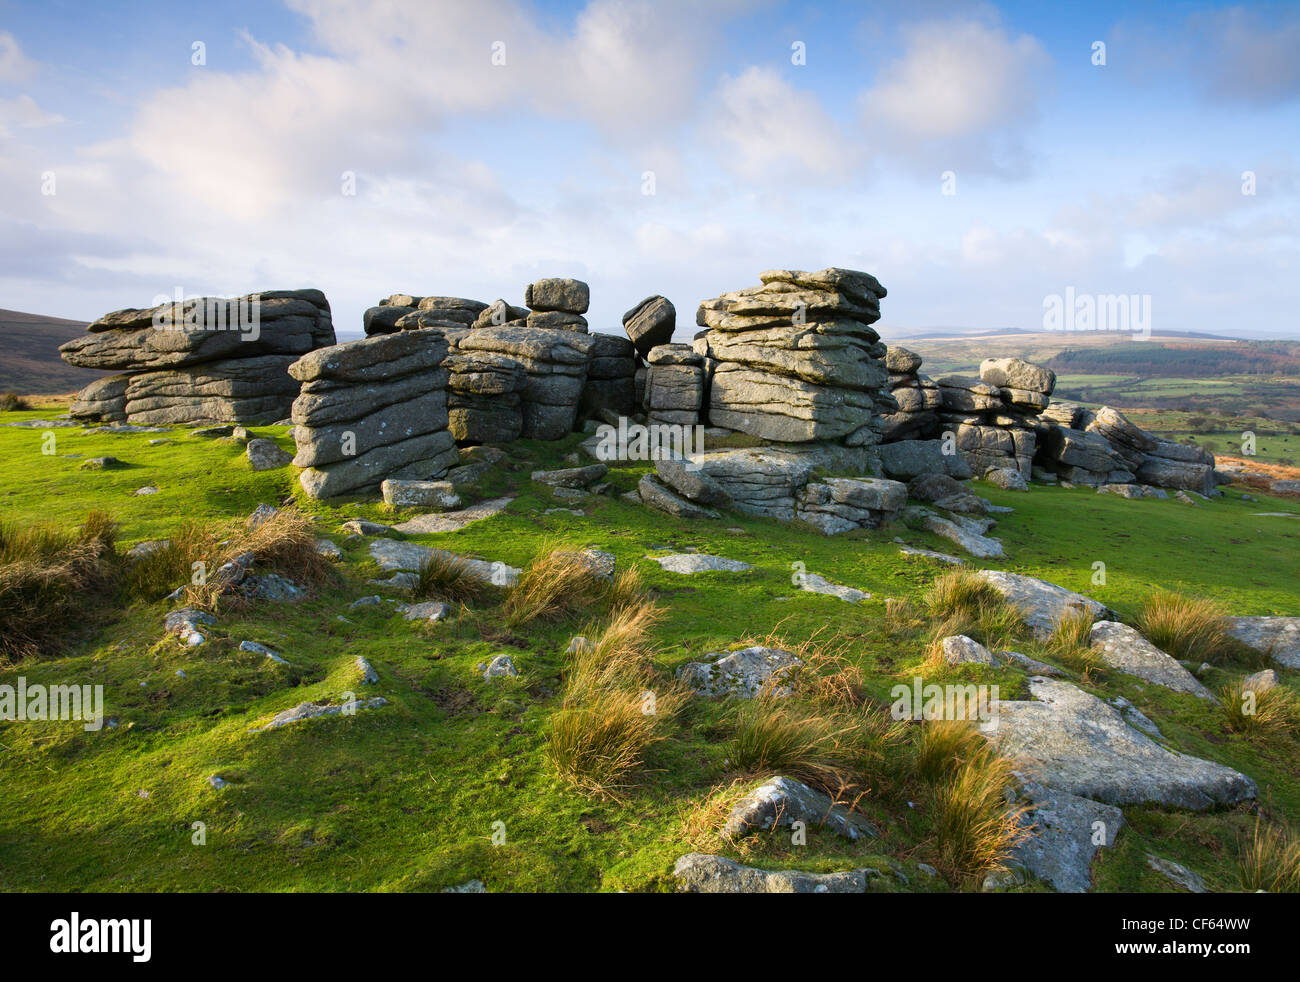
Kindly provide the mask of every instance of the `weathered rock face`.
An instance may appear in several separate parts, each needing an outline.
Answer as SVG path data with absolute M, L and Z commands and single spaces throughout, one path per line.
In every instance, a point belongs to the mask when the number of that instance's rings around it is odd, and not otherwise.
M 543 329 L 528 327 L 484 327 L 473 330 L 458 339 L 457 354 L 467 358 L 471 366 L 486 354 L 499 356 L 517 363 L 522 374 L 522 383 L 518 390 L 520 415 L 520 435 L 525 438 L 558 440 L 572 431 L 587 379 L 588 363 L 594 343 L 590 335 L 576 331 Z
M 1118 670 L 1175 691 L 1189 693 L 1214 702 L 1214 696 L 1174 658 L 1156 647 L 1132 627 L 1113 621 L 1097 621 L 1091 627 L 1091 641 L 1105 663 Z
M 1116 834 L 1125 822 L 1119 808 L 1033 782 L 1026 782 L 1022 791 L 1032 808 L 1022 822 L 1033 826 L 1033 833 L 1015 848 L 1013 855 L 1015 861 L 1060 892 L 1083 893 L 1091 889 L 1091 863 L 1097 852 L 1114 846 Z
M 425 481 L 439 478 L 460 461 L 453 438 L 447 427 L 446 392 L 447 372 L 441 366 L 449 348 L 441 330 L 414 330 L 375 336 L 315 351 L 292 363 L 288 372 L 303 385 L 291 411 L 297 448 L 294 464 L 304 469 L 299 481 L 311 497 L 324 498 L 373 490 L 386 479 Z
M 785 442 L 842 441 L 850 445 L 878 444 L 884 424 L 877 416 L 898 408 L 887 387 L 886 349 L 870 324 L 879 319 L 879 301 L 886 291 L 870 274 L 833 268 L 814 273 L 775 269 L 759 274 L 763 283 L 701 303 L 696 322 L 709 330 L 703 339 L 706 357 L 714 362 L 708 402 L 711 423 L 768 440 Z
M 126 422 L 126 391 L 131 376 L 123 374 L 110 376 L 96 380 L 80 390 L 70 406 L 69 413 L 72 418 L 104 422 Z
M 827 534 L 878 526 L 892 520 L 906 500 L 906 487 L 898 482 L 877 479 L 874 474 L 875 460 L 866 449 L 826 445 L 797 445 L 702 452 L 689 455 L 685 460 L 664 459 L 656 463 L 656 482 L 695 507 L 732 507 L 744 513 L 788 521 L 803 520 Z M 813 473 L 818 469 L 850 476 L 812 481 Z
M 656 295 L 647 298 L 625 313 L 622 319 L 623 326 L 639 355 L 645 358 L 654 347 L 671 343 L 675 327 L 676 309 L 667 298 Z
M 884 426 L 881 438 L 887 442 L 903 440 L 931 434 L 937 429 L 938 411 L 943 405 L 942 391 L 937 383 L 918 372 L 923 360 L 921 356 L 905 348 L 891 345 L 886 355 L 886 364 L 889 374 L 888 383 L 890 391 L 898 406 L 898 411 L 883 416 Z
M 681 856 L 675 863 L 673 874 L 680 891 L 697 893 L 740 894 L 788 893 L 795 894 L 866 893 L 868 878 L 880 876 L 879 870 L 863 869 L 823 874 L 794 871 L 771 871 L 741 865 L 725 857 L 696 853 Z
M 645 391 L 648 422 L 693 426 L 701 422 L 701 408 L 704 400 L 705 380 L 704 358 L 693 350 L 692 346 L 683 344 L 666 344 L 655 347 L 649 352 Z
M 1073 611 L 1085 611 L 1097 618 L 1114 619 L 1116 615 L 1101 603 L 1047 581 L 1020 574 L 997 570 L 981 570 L 978 575 L 1003 594 L 1007 602 L 1020 609 L 1028 626 L 1037 637 L 1046 638 L 1050 636 L 1061 619 Z
M 1015 760 L 1021 779 L 1112 805 L 1152 803 L 1197 810 L 1234 804 L 1257 797 L 1257 787 L 1250 778 L 1223 765 L 1167 750 L 1128 724 L 1118 710 L 1068 682 L 1035 677 L 1028 681 L 1033 700 L 994 702 L 994 719 L 982 729 L 1002 754 Z
M 589 353 L 587 380 L 582 392 L 579 410 L 580 416 L 592 417 L 606 409 L 618 415 L 628 415 L 635 411 L 637 403 L 634 379 L 639 365 L 635 346 L 630 340 L 614 335 L 597 333 L 591 335 L 592 341 Z
M 1300 617 L 1292 616 L 1229 617 L 1229 633 L 1244 644 L 1262 653 L 1268 654 L 1277 664 L 1287 668 L 1300 669 Z
M 907 440 L 883 444 L 877 449 L 884 473 L 891 477 L 904 480 L 931 475 L 945 475 L 960 480 L 972 477 L 971 468 L 962 454 L 945 452 L 944 440 Z
M 94 382 L 81 392 L 69 411 L 74 417 L 146 425 L 182 424 L 202 421 L 266 423 L 285 418 L 298 386 L 287 374 L 287 366 L 303 353 L 335 343 L 329 304 L 319 290 L 271 291 L 234 299 L 206 298 L 110 313 L 89 326 L 86 335 L 60 347 L 62 357 L 72 365 L 119 370 L 122 374 Z

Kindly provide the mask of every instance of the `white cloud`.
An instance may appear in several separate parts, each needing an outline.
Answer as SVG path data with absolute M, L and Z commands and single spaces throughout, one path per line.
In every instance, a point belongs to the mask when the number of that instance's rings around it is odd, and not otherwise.
M 1027 34 L 1013 38 L 1000 28 L 969 20 L 928 22 L 903 28 L 904 54 L 878 69 L 878 83 L 862 95 L 862 122 L 870 143 L 943 168 L 1015 172 L 1026 169 L 1019 138 L 1021 129 L 1033 121 L 1048 57 L 1039 42 Z
M 751 67 L 737 77 L 724 77 L 717 90 L 715 109 L 708 133 L 723 143 L 718 153 L 724 166 L 742 178 L 756 181 L 773 177 L 844 177 L 860 159 L 860 152 L 851 144 L 814 95 L 797 89 L 770 68 Z
M 25 80 L 33 75 L 37 65 L 24 54 L 18 42 L 11 33 L 0 31 L 0 82 L 13 82 Z

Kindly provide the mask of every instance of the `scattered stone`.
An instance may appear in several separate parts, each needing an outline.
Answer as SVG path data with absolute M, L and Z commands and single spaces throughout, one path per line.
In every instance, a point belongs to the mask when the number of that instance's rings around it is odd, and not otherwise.
M 965 635 L 945 637 L 940 643 L 945 662 L 951 666 L 969 663 L 973 663 L 994 666 L 998 664 L 997 659 L 982 645 Z
M 363 607 L 381 605 L 384 599 L 377 595 L 372 595 L 359 598 L 348 605 L 350 609 L 357 609 Z
M 417 572 L 432 559 L 455 559 L 463 561 L 468 575 L 492 586 L 509 587 L 516 583 L 521 570 L 501 562 L 493 562 L 459 556 L 446 550 L 434 549 L 413 543 L 379 538 L 370 544 L 370 555 L 378 563 L 381 570 L 388 572 L 404 571 Z
M 565 652 L 567 654 L 576 654 L 585 653 L 589 651 L 594 647 L 591 641 L 583 636 L 575 636 L 571 640 Z
M 254 598 L 276 602 L 299 602 L 307 596 L 307 590 L 289 579 L 274 573 L 267 573 L 256 576 L 251 593 Z
M 442 510 L 453 510 L 461 507 L 462 501 L 451 482 L 445 481 L 408 481 L 389 478 L 381 483 L 381 492 L 385 503 L 395 508 L 417 508 L 424 507 Z
M 870 823 L 841 805 L 833 803 L 829 796 L 789 777 L 778 776 L 771 779 L 751 792 L 731 810 L 724 827 L 724 833 L 734 839 L 777 827 L 788 827 L 799 821 L 808 826 L 819 826 L 853 841 L 863 837 L 875 837 L 878 833 Z
M 871 594 L 854 588 L 833 583 L 818 574 L 812 573 L 803 573 L 798 576 L 799 589 L 803 591 L 833 596 L 850 603 L 857 603 L 870 598 Z
M 708 653 L 704 657 L 713 661 L 688 663 L 678 668 L 677 677 L 699 694 L 707 696 L 734 696 L 740 698 L 751 698 L 766 690 L 773 696 L 782 697 L 789 695 L 791 688 L 779 681 L 802 662 L 795 655 L 782 649 L 754 646 L 728 653 Z
M 254 530 L 259 527 L 265 522 L 279 514 L 279 509 L 261 502 L 254 510 L 245 521 L 246 527 Z
M 726 894 L 788 893 L 866 893 L 868 877 L 880 875 L 878 871 L 869 869 L 823 874 L 794 871 L 769 871 L 741 865 L 732 860 L 714 855 L 691 853 L 681 857 L 676 861 L 673 874 L 677 882 L 679 891 L 698 893 Z
M 352 519 L 340 524 L 341 531 L 355 535 L 370 536 L 388 535 L 395 531 L 395 527 L 360 519 Z
M 1280 683 L 1277 674 L 1273 669 L 1266 669 L 1248 676 L 1243 681 L 1243 688 L 1260 694 L 1276 687 Z
M 359 710 L 382 707 L 389 703 L 382 696 L 365 700 L 354 700 L 341 704 L 332 704 L 321 702 L 305 702 L 274 716 L 270 722 L 261 727 L 254 728 L 249 732 L 259 732 L 280 727 L 323 716 L 344 715 L 352 715 Z
M 272 649 L 259 643 L 251 641 L 242 641 L 239 646 L 239 650 L 250 653 L 259 654 L 272 661 L 278 664 L 289 665 L 288 661 L 282 657 L 279 653 Z
M 1030 674 L 1054 677 L 1062 675 L 1062 671 L 1056 667 L 1032 658 L 1022 653 L 1010 650 L 1000 650 L 997 654 L 997 658 L 1014 663 Z
M 1029 489 L 1027 481 L 1020 471 L 1007 468 L 991 468 L 984 475 L 984 480 L 1000 488 L 1012 491 L 1028 491 Z
M 916 521 L 917 526 L 951 541 L 959 546 L 976 558 L 1000 558 L 1004 556 L 1003 544 L 997 539 L 983 535 L 952 520 L 943 518 L 926 509 L 918 507 L 910 507 L 904 511 L 904 520 L 911 524 Z
M 80 469 L 93 470 L 119 469 L 127 466 L 124 462 L 115 457 L 107 456 L 106 457 L 88 458 L 83 461 L 80 465 Z
M 511 656 L 503 654 L 494 657 L 483 672 L 483 679 L 488 680 L 498 677 L 517 677 L 519 673 L 513 662 Z
M 461 893 L 465 894 L 476 893 L 482 894 L 487 893 L 486 887 L 482 881 L 477 879 L 473 879 L 461 884 L 445 888 L 440 892 L 445 893 Z
M 420 620 L 435 623 L 443 620 L 450 616 L 453 611 L 450 605 L 435 601 L 427 601 L 409 605 L 403 604 L 396 607 L 397 612 L 402 614 L 404 619 L 410 621 Z
M 900 554 L 909 557 L 926 558 L 957 566 L 964 565 L 966 561 L 961 558 L 928 549 L 905 546 L 900 547 Z
M 647 556 L 646 558 L 658 563 L 663 570 L 680 574 L 689 575 L 704 572 L 739 572 L 749 570 L 753 568 L 749 563 L 700 553 L 682 553 L 663 556 Z
M 1147 853 L 1146 858 L 1150 868 L 1160 873 L 1173 883 L 1191 893 L 1202 894 L 1209 892 L 1202 878 L 1182 865 Z
M 362 684 L 376 684 L 379 680 L 378 673 L 364 656 L 357 656 L 355 663 L 357 668 L 361 675 Z
M 1235 638 L 1253 649 L 1269 656 L 1282 667 L 1295 669 L 1300 668 L 1300 617 L 1292 616 L 1229 617 L 1228 633 Z
M 491 517 L 500 513 L 513 501 L 514 497 L 502 497 L 489 500 L 455 511 L 418 515 L 393 527 L 398 532 L 406 534 L 425 534 L 458 531 L 472 523 Z
M 246 449 L 246 454 L 253 471 L 263 471 L 277 469 L 288 466 L 293 461 L 293 456 L 279 447 L 274 440 L 259 438 L 247 440 Z
M 217 775 L 212 775 L 207 779 L 207 783 L 214 789 L 219 790 L 225 788 L 229 783 Z
M 126 555 L 128 559 L 133 561 L 141 559 L 153 553 L 170 547 L 171 543 L 170 538 L 160 540 L 150 540 L 141 542 L 134 545 L 127 551 Z
M 160 489 L 156 486 L 149 485 L 140 488 L 131 493 L 137 496 L 149 496 L 159 493 Z
M 647 473 L 640 479 L 637 489 L 640 501 L 652 508 L 680 518 L 691 519 L 714 519 L 722 517 L 716 510 L 698 505 L 677 494 L 664 485 L 656 475 Z
M 315 551 L 320 555 L 332 561 L 340 561 L 343 556 L 342 551 L 339 546 L 332 541 L 327 539 L 317 539 L 314 545 Z
M 182 608 L 168 613 L 164 620 L 164 627 L 167 632 L 175 635 L 188 647 L 193 647 L 204 643 L 206 637 L 200 632 L 200 627 L 209 627 L 215 625 L 216 619 L 208 613 L 192 608 Z

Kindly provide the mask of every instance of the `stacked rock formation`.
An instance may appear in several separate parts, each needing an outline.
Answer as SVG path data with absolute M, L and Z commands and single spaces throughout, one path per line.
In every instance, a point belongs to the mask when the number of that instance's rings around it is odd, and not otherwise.
M 1195 492 L 1208 496 L 1214 493 L 1217 484 L 1214 456 L 1196 447 L 1165 440 L 1138 427 L 1117 410 L 1104 405 L 1095 413 L 1072 403 L 1056 403 L 1045 413 L 1042 421 L 1043 449 L 1035 462 L 1071 483 L 1095 486 L 1109 484 L 1139 484 Z
M 418 297 L 405 294 L 394 294 L 380 301 L 378 305 L 367 310 L 363 316 L 363 328 L 367 336 L 390 333 L 398 331 L 431 328 L 454 330 L 470 328 L 490 305 L 480 301 L 456 297 L 434 296 Z
M 944 402 L 938 383 L 919 373 L 922 362 L 921 356 L 903 347 L 889 346 L 885 360 L 889 375 L 888 381 L 890 392 L 899 406 L 897 411 L 883 416 L 884 427 L 881 438 L 887 442 L 931 435 L 937 429 L 938 411 Z
M 993 470 L 1014 471 L 1026 482 L 1030 477 L 1037 444 L 1037 416 L 1050 405 L 1050 395 L 1055 385 L 1055 374 L 1050 370 L 1013 357 L 984 360 L 979 379 L 957 375 L 944 376 L 937 380 L 943 402 L 939 416 L 940 426 L 954 433 L 956 445 L 976 476 L 982 476 Z
M 761 285 L 722 295 L 699 305 L 696 322 L 709 329 L 704 338 L 707 357 L 715 361 L 707 404 L 710 423 L 771 441 L 788 442 L 834 441 L 857 447 L 879 443 L 884 424 L 879 415 L 897 411 L 897 403 L 889 393 L 886 348 L 870 325 L 880 318 L 879 303 L 886 289 L 868 273 L 830 267 L 817 272 L 771 270 L 760 274 Z
M 107 369 L 123 373 L 93 382 L 79 393 L 69 412 L 76 418 L 147 425 L 165 425 L 210 422 L 272 423 L 286 417 L 299 387 L 286 369 L 301 354 L 335 343 L 329 303 L 318 290 L 271 291 L 233 299 L 201 298 L 144 309 L 127 309 L 108 314 L 88 326 L 87 335 L 65 343 L 59 351 L 66 362 L 82 367 Z
M 299 482 L 308 494 L 317 499 L 373 491 L 386 479 L 426 481 L 440 478 L 460 461 L 454 439 L 447 428 L 446 370 L 441 366 L 449 348 L 440 330 L 413 330 L 371 337 L 311 352 L 289 365 L 289 374 L 303 384 L 291 410 L 297 451 L 293 463 L 302 469 Z
M 648 422 L 692 426 L 701 422 L 701 409 L 704 404 L 705 380 L 704 357 L 687 344 L 662 344 L 650 349 L 644 385 L 644 396 Z
M 580 416 L 597 417 L 603 410 L 622 416 L 632 413 L 637 405 L 634 379 L 639 366 L 635 345 L 630 339 L 615 335 L 591 334 L 592 343 L 589 354 L 587 381 L 581 396 Z
M 582 281 L 566 278 L 546 278 L 528 285 L 525 292 L 525 305 L 531 309 L 526 318 L 527 327 L 534 329 L 554 329 L 587 333 L 589 324 L 584 316 L 589 306 L 590 292 L 588 285 Z

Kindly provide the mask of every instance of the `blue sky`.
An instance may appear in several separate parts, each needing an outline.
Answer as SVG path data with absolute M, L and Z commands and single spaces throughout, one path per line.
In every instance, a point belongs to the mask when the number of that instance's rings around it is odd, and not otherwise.
M 760 269 L 838 265 L 870 270 L 888 286 L 881 332 L 1040 327 L 1044 297 L 1065 292 L 1150 294 L 1154 329 L 1300 337 L 1300 7 L 1293 5 L 679 2 L 624 0 L 554 3 L 337 0 L 213 5 L 0 3 L 0 306 L 83 319 L 176 293 L 235 295 L 265 289 L 314 285 L 328 293 L 340 332 L 359 331 L 362 310 L 393 291 L 521 301 L 525 283 L 542 275 L 575 275 L 592 283 L 592 329 L 617 331 L 621 312 L 655 292 L 678 305 L 680 338 L 689 338 L 698 301 L 755 282 Z M 1092 64 L 1094 42 L 1105 43 L 1106 65 Z M 344 194 L 344 172 L 356 174 L 356 195 Z M 205 64 L 192 64 L 193 44 L 203 43 Z M 1257 193 L 1241 193 L 1248 170 Z

